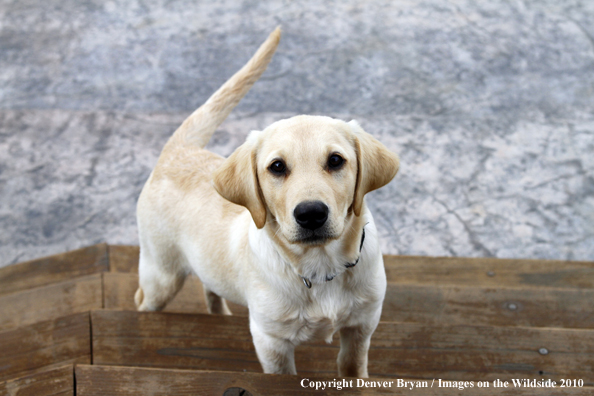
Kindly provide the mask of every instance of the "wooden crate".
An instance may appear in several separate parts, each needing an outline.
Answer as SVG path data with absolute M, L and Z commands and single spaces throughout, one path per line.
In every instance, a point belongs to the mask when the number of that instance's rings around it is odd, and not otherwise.
M 317 392 L 310 385 L 334 380 L 352 382 L 355 386 L 325 389 L 323 393 L 349 394 L 488 395 L 594 395 L 594 263 L 533 260 L 513 260 L 384 256 L 389 283 L 381 321 L 373 337 L 369 357 L 370 384 L 392 384 L 388 386 L 357 386 L 357 379 L 339 379 L 336 374 L 337 338 L 332 344 L 310 343 L 296 348 L 297 376 L 263 375 L 256 357 L 249 332 L 247 308 L 231 304 L 234 317 L 207 315 L 201 283 L 193 276 L 162 313 L 139 313 L 134 311 L 133 295 L 137 287 L 138 247 L 100 244 L 93 246 L 0 269 L 0 395 L 156 395 L 239 394 L 242 388 L 254 395 L 309 394 Z M 582 380 L 583 386 L 544 388 L 514 388 L 513 379 L 544 381 Z M 508 387 L 492 387 L 497 380 L 509 382 Z M 434 386 L 409 389 L 414 383 Z M 479 384 L 490 384 L 489 388 L 479 388 Z

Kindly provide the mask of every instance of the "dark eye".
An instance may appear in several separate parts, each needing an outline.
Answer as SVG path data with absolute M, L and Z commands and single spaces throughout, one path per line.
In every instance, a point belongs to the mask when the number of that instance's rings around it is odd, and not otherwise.
M 277 160 L 276 160 L 269 166 L 269 170 L 274 174 L 278 175 L 282 175 L 285 174 L 286 170 L 286 166 L 283 161 Z
M 341 168 L 345 161 L 340 155 L 334 154 L 329 157 L 328 162 L 328 168 L 331 170 L 336 170 L 340 168 Z

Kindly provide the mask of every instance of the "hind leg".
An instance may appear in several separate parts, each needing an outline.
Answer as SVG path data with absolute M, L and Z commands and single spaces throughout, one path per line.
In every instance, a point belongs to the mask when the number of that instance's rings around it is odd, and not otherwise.
M 166 305 L 177 293 L 183 285 L 187 274 L 182 268 L 176 254 L 160 255 L 150 255 L 147 250 L 141 247 L 141 251 L 139 265 L 139 287 L 135 294 L 135 301 L 138 311 L 161 311 Z
M 228 307 L 226 300 L 210 290 L 205 286 L 203 286 L 206 305 L 207 305 L 207 309 L 210 314 L 231 315 L 233 314 Z

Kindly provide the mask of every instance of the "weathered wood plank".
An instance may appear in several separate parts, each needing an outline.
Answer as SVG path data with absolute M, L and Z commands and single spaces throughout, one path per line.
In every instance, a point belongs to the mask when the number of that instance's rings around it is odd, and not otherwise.
M 434 326 L 410 323 L 380 323 L 373 337 L 369 357 L 369 375 L 380 377 L 435 378 L 454 380 L 486 380 L 520 378 L 557 380 L 564 378 L 583 379 L 588 386 L 594 384 L 594 330 L 511 328 L 479 326 Z M 247 318 L 206 315 L 195 315 L 106 311 L 93 311 L 92 315 L 94 360 L 95 364 L 233 371 L 262 372 L 252 345 Z M 336 359 L 338 351 L 338 339 L 332 344 L 309 344 L 298 347 L 295 354 L 298 371 L 303 375 L 336 375 Z
M 545 287 L 578 289 L 583 288 L 594 288 L 594 262 L 517 259 L 439 257 L 404 256 L 384 255 L 384 260 L 388 282 L 401 283 L 438 285 L 458 285 L 496 287 Z M 109 245 L 111 270 L 115 272 L 137 273 L 139 246 Z
M 441 257 L 399 256 L 384 255 L 384 261 L 389 282 L 419 284 L 442 285 L 459 285 L 497 287 L 546 287 L 579 289 L 584 288 L 594 288 L 594 262 L 515 259 Z
M 102 274 L 95 274 L 45 286 L 0 296 L 0 331 L 9 329 L 76 313 L 102 308 Z
M 108 270 L 108 259 L 107 244 L 103 243 L 68 252 L 0 268 L 0 295 L 12 293 L 19 291 L 30 289 L 87 275 L 103 272 Z
M 109 245 L 108 247 L 109 255 L 110 271 L 124 273 L 138 273 L 139 246 L 125 245 Z
M 127 273 L 104 273 L 104 308 L 108 309 L 127 310 L 135 310 L 134 295 L 138 287 L 138 275 Z M 207 313 L 202 284 L 198 278 L 194 276 L 189 276 L 180 291 L 166 307 L 164 312 L 191 313 Z M 249 315 L 246 307 L 231 303 L 227 303 L 234 315 L 245 316 Z
M 117 396 L 150 395 L 154 396 L 185 395 L 223 395 L 225 391 L 231 388 L 242 388 L 254 396 L 299 395 L 311 394 L 315 392 L 315 381 L 334 381 L 335 377 L 323 378 L 282 375 L 269 375 L 257 373 L 244 373 L 217 371 L 199 371 L 164 369 L 78 365 L 76 368 L 77 396 L 99 396 L 108 395 Z M 410 388 L 402 386 L 394 379 L 392 384 L 381 378 L 381 387 L 367 387 L 359 380 L 350 378 L 340 382 L 340 386 L 336 385 L 317 390 L 322 394 L 361 395 L 378 395 L 382 394 L 399 395 L 427 395 L 431 396 L 492 395 L 581 395 L 592 395 L 593 388 L 554 389 L 488 388 L 481 389 L 475 384 L 474 388 L 461 390 L 457 388 L 438 388 L 436 384 L 431 388 L 431 381 L 427 381 L 427 388 Z M 377 379 L 368 379 L 364 381 L 377 381 Z
M 91 363 L 91 348 L 89 314 L 85 312 L 17 328 L 13 330 L 5 331 L 0 333 L 0 381 L 8 380 L 74 363 Z
M 0 396 L 59 396 L 74 396 L 74 369 L 73 365 L 67 365 L 58 368 L 44 371 L 34 374 L 14 379 L 0 383 Z
M 118 310 L 135 310 L 134 295 L 138 287 L 138 275 L 133 273 L 106 273 L 104 276 L 104 308 Z M 164 310 L 166 312 L 191 313 L 207 313 L 201 282 L 195 277 L 188 277 L 181 290 L 167 306 Z
M 252 396 L 263 395 L 298 395 L 311 394 L 311 388 L 303 388 L 300 384 L 301 378 L 295 376 L 281 375 L 267 375 L 259 373 L 228 372 L 222 371 L 199 371 L 121 367 L 80 365 L 76 367 L 77 391 L 77 396 L 114 395 L 173 395 L 223 395 L 229 388 L 241 388 L 247 390 Z M 356 389 L 343 389 L 340 394 L 351 395 L 378 394 L 386 394 L 376 389 L 372 389 L 366 392 L 360 390 Z M 330 390 L 326 389 L 323 394 L 338 394 L 337 390 Z
M 510 380 L 514 378 L 559 380 L 563 378 L 583 379 L 586 384 L 590 386 L 594 383 L 594 330 L 520 328 L 463 325 L 453 326 L 433 326 L 405 323 L 380 323 L 372 340 L 372 348 L 369 355 L 370 364 L 369 373 L 381 373 L 387 375 L 399 374 L 404 376 L 417 377 L 417 373 L 426 378 L 438 378 L 454 380 L 476 379 L 492 381 L 496 379 Z
M 405 284 L 389 284 L 387 291 L 382 314 L 382 321 L 411 322 L 436 325 L 441 324 L 457 324 L 470 323 L 477 325 L 578 328 L 594 328 L 594 313 L 591 309 L 591 305 L 594 300 L 594 290 L 550 289 L 534 289 L 440 286 Z M 111 273 L 104 273 L 105 296 L 104 307 L 108 309 L 135 310 L 133 298 L 138 282 L 137 274 Z M 201 284 L 196 277 L 189 277 L 183 288 L 169 305 L 165 308 L 165 312 L 190 313 L 207 313 Z M 245 316 L 249 313 L 246 307 L 230 304 L 233 315 Z
M 389 284 L 384 303 L 382 321 L 411 322 L 433 325 L 445 324 L 449 325 L 469 323 L 476 325 L 537 327 L 580 328 L 594 329 L 594 312 L 591 308 L 594 297 L 594 289 L 577 290 L 573 289 L 531 288 L 518 288 L 416 285 L 410 284 Z
M 137 365 L 147 367 L 158 367 L 242 371 L 261 371 L 254 350 L 248 326 L 247 318 L 212 315 L 189 315 L 165 313 L 148 313 L 128 311 L 92 311 L 91 315 L 93 344 L 93 364 Z

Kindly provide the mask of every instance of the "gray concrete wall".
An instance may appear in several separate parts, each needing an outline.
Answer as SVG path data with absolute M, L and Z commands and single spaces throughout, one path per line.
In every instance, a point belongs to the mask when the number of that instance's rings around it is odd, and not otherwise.
M 367 196 L 380 231 L 384 253 L 403 254 L 594 260 L 594 1 L 362 1 L 158 1 L 0 0 L 0 266 L 99 242 L 136 244 L 135 201 L 165 141 L 180 122 L 245 62 L 274 26 L 283 25 L 283 38 L 270 68 L 215 136 L 211 149 L 228 156 L 251 129 L 259 129 L 278 119 L 304 113 L 354 119 L 402 157 L 402 171 L 388 187 Z

